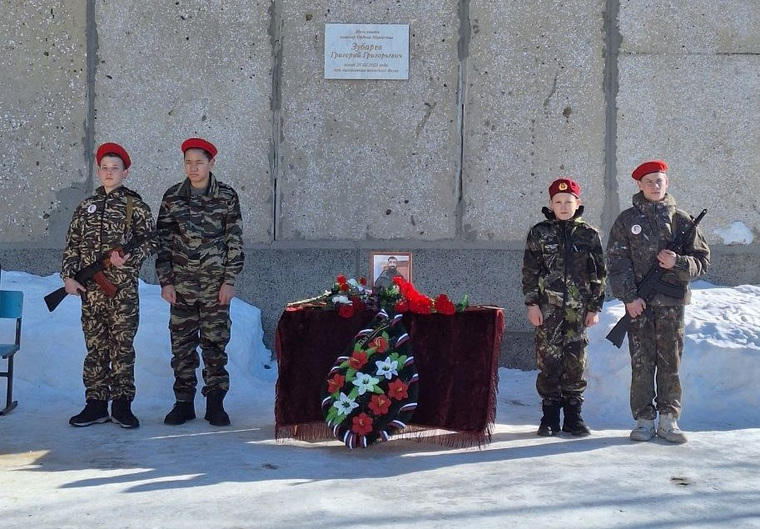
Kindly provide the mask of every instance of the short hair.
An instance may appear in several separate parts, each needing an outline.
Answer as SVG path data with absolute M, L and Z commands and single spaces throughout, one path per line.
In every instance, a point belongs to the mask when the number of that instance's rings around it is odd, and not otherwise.
M 126 162 L 123 157 L 119 154 L 115 152 L 107 152 L 101 155 L 101 160 L 106 157 L 119 159 L 122 163 L 122 169 L 124 170 L 128 169 Z

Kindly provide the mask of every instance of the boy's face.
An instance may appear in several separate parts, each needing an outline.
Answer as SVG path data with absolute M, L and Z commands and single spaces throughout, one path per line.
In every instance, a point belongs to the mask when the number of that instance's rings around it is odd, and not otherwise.
M 570 193 L 559 192 L 555 194 L 550 201 L 550 206 L 555 216 L 559 220 L 567 220 L 572 219 L 581 203 L 580 199 Z
M 207 154 L 201 149 L 192 148 L 187 150 L 184 155 L 184 167 L 186 175 L 193 187 L 197 189 L 205 189 L 208 185 L 211 170 L 213 169 L 215 159 L 209 160 Z
M 107 155 L 102 157 L 98 170 L 98 177 L 106 192 L 109 193 L 113 190 L 121 186 L 128 175 L 128 169 L 125 169 L 123 160 L 117 156 L 109 156 Z
M 659 172 L 655 173 L 651 173 L 644 176 L 637 182 L 638 188 L 643 192 L 646 199 L 653 202 L 657 202 L 663 200 L 667 192 L 668 186 L 668 178 L 665 172 Z

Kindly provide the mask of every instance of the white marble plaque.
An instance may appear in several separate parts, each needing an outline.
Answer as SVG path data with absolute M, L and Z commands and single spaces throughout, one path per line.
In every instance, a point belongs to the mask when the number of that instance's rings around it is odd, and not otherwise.
M 409 71 L 409 24 L 325 24 L 325 56 L 324 63 L 325 79 L 376 79 L 407 80 Z

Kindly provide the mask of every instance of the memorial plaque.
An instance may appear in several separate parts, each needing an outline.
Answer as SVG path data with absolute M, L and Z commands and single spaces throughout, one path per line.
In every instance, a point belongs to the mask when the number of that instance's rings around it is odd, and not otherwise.
M 374 79 L 407 80 L 409 71 L 409 24 L 325 24 L 325 57 L 324 74 L 326 79 Z

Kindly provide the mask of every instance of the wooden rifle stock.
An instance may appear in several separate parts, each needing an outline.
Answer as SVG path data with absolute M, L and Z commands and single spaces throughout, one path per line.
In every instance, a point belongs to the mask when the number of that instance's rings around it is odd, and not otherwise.
M 118 289 L 108 280 L 102 270 L 93 274 L 93 279 L 100 289 L 104 292 L 107 297 L 112 298 L 116 295 Z
M 111 266 L 110 257 L 113 252 L 116 252 L 123 256 L 125 253 L 129 253 L 153 235 L 140 239 L 134 239 L 124 247 L 118 246 L 103 253 L 98 260 L 77 272 L 74 277 L 76 281 L 83 285 L 93 280 L 108 297 L 114 297 L 118 290 L 106 277 L 103 271 Z M 64 286 L 46 295 L 44 299 L 49 312 L 54 311 L 67 295 Z

